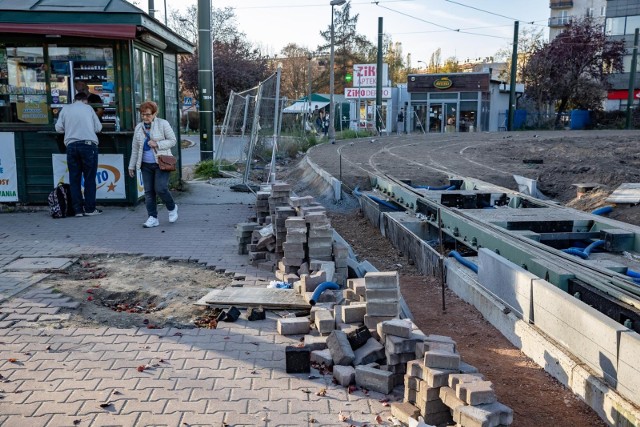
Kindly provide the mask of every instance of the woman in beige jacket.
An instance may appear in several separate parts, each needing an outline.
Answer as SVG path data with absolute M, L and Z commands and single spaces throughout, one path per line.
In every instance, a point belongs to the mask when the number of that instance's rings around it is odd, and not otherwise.
M 157 161 L 157 155 L 172 155 L 171 148 L 176 145 L 176 136 L 170 125 L 166 120 L 156 117 L 158 110 L 157 104 L 151 101 L 146 101 L 140 105 L 139 109 L 142 120 L 135 128 L 132 144 L 132 152 L 128 170 L 131 177 L 135 176 L 136 170 L 140 169 L 142 173 L 142 181 L 145 193 L 145 200 L 148 218 L 142 227 L 151 228 L 159 225 L 156 197 L 160 196 L 168 211 L 170 224 L 178 220 L 178 207 L 175 203 L 169 191 L 168 186 L 170 172 L 160 170 Z

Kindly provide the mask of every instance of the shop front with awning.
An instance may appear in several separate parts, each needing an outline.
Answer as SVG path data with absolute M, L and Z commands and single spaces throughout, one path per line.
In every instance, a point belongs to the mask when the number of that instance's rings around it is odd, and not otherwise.
M 134 127 L 140 120 L 136 108 L 144 101 L 151 100 L 159 105 L 159 116 L 168 119 L 178 135 L 180 117 L 178 79 L 178 55 L 193 53 L 193 45 L 135 6 L 123 0 L 68 0 L 61 2 L 46 0 L 0 0 L 0 163 L 0 203 L 11 202 L 30 204 L 45 203 L 49 192 L 58 183 L 66 180 L 66 151 L 62 136 L 54 131 L 54 126 L 61 109 L 73 102 L 76 93 L 83 91 L 88 93 L 91 104 L 103 124 L 103 130 L 99 135 L 100 158 L 97 179 L 99 203 L 135 203 L 141 195 L 140 178 L 129 178 L 126 172 L 130 155 L 130 145 Z M 174 154 L 179 156 L 179 147 Z
M 292 114 L 293 113 L 297 114 L 304 113 L 313 113 L 318 110 L 322 109 L 329 105 L 330 99 L 323 96 L 315 93 L 311 95 L 311 101 L 310 103 L 308 95 L 297 100 L 292 104 L 285 108 L 284 108 L 283 112 Z

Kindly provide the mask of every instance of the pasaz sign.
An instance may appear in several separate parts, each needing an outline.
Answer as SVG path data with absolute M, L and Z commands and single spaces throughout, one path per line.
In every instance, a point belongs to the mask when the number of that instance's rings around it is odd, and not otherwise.
M 345 88 L 345 98 L 350 99 L 369 99 L 367 98 L 375 99 L 377 94 L 376 87 L 372 88 Z M 387 99 L 391 98 L 391 87 L 383 87 L 382 90 L 382 98 Z

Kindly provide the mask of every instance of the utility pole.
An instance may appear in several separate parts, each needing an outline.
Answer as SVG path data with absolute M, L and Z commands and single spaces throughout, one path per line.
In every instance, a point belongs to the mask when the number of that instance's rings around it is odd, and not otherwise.
M 510 89 L 509 100 L 508 120 L 507 127 L 507 131 L 513 131 L 515 114 L 515 92 L 517 69 L 518 38 L 519 26 L 519 21 L 514 21 L 514 34 L 513 49 L 511 67 Z
M 383 64 L 382 58 L 383 44 L 383 18 L 379 16 L 378 21 L 378 41 L 377 60 L 376 83 L 376 104 L 375 113 L 377 133 L 379 135 L 381 134 L 382 124 L 381 110 L 382 102 L 382 86 Z
M 213 71 L 213 55 L 211 33 L 211 0 L 198 0 L 198 42 L 199 64 L 198 76 L 200 89 L 199 98 L 200 107 L 199 112 L 200 124 L 200 156 L 201 160 L 209 160 L 213 159 L 214 122 Z
M 640 29 L 636 27 L 635 32 L 632 59 L 629 82 L 628 93 L 628 98 L 626 114 L 626 129 L 632 129 L 632 113 L 634 101 L 635 77 L 636 73 L 637 63 L 638 44 L 639 40 L 639 33 Z

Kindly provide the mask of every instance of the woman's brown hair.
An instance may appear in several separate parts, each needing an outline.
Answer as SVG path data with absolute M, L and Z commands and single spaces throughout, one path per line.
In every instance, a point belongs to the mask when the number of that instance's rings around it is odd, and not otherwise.
M 156 114 L 158 111 L 158 107 L 156 103 L 152 101 L 145 101 L 140 105 L 139 110 L 141 113 L 145 110 L 149 110 L 152 114 Z

